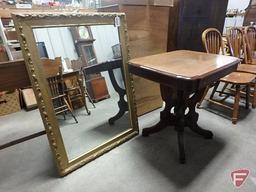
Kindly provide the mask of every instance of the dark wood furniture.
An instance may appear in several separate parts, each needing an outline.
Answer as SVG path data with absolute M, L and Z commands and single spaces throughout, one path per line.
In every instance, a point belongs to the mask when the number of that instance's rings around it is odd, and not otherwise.
M 31 86 L 30 80 L 27 72 L 24 60 L 16 60 L 14 61 L 0 62 L 0 91 L 12 90 L 26 87 Z
M 121 59 L 115 59 L 110 61 L 109 61 L 95 65 L 89 67 L 83 68 L 83 72 L 85 75 L 89 74 L 100 73 L 98 72 L 108 71 L 109 76 L 114 89 L 118 94 L 119 96 L 119 101 L 117 102 L 119 109 L 119 111 L 114 116 L 109 119 L 109 124 L 114 124 L 114 122 L 123 116 L 128 110 L 128 105 L 126 99 L 125 101 L 126 91 L 124 88 L 120 87 L 115 77 L 113 69 L 120 69 L 122 74 L 122 77 L 124 77 L 123 70 L 122 66 L 123 64 Z
M 255 22 L 256 14 L 256 0 L 250 0 L 250 2 L 247 8 L 246 9 L 246 13 L 244 18 L 244 22 L 243 25 L 246 26 L 250 25 L 250 22 Z
M 88 90 L 88 93 L 92 99 L 93 102 L 97 102 L 101 100 L 109 98 L 110 96 L 108 92 L 107 85 L 104 77 L 103 76 L 99 76 L 85 81 L 87 90 Z
M 129 61 L 129 72 L 160 83 L 162 97 L 166 104 L 164 109 L 160 114 L 160 122 L 150 128 L 143 129 L 142 135 L 145 136 L 155 133 L 167 126 L 174 125 L 178 135 L 179 155 L 180 163 L 185 163 L 185 154 L 183 137 L 184 127 L 187 126 L 193 131 L 207 139 L 211 139 L 213 136 L 212 132 L 200 128 L 197 123 L 199 115 L 195 110 L 195 105 L 201 98 L 207 86 L 235 70 L 240 61 L 239 59 L 232 57 L 198 52 L 181 50 L 135 59 Z M 187 107 L 190 111 L 186 114 L 185 114 Z M 170 112 L 174 107 L 174 113 Z
M 203 0 L 174 0 L 174 7 L 170 8 L 169 22 L 168 45 L 168 51 L 179 49 L 191 50 L 196 51 L 204 51 L 204 48 L 201 42 L 201 35 L 204 30 L 208 28 L 212 27 L 216 28 L 221 31 L 223 30 L 224 23 L 226 15 L 228 0 L 208 0 L 207 3 Z
M 211 94 L 210 98 L 208 101 L 219 105 L 232 110 L 232 123 L 235 124 L 237 123 L 239 111 L 239 106 L 242 88 L 244 87 L 246 91 L 246 108 L 249 108 L 249 93 L 250 83 L 255 79 L 255 75 L 247 73 L 241 72 L 233 72 L 222 78 L 220 80 L 216 82 Z M 205 47 L 205 49 L 207 53 L 218 54 L 221 52 L 221 54 L 224 54 L 224 49 L 223 42 L 221 34 L 217 29 L 213 28 L 209 28 L 204 31 L 202 35 L 202 40 Z M 233 107 L 231 107 L 225 104 L 225 100 L 230 96 L 234 96 L 235 98 Z M 235 94 L 223 92 L 228 85 L 230 85 L 235 88 Z M 217 93 L 228 95 L 223 99 L 214 99 L 214 94 Z M 225 83 L 224 90 L 223 88 L 221 92 L 217 90 L 220 83 L 220 82 L 224 82 Z

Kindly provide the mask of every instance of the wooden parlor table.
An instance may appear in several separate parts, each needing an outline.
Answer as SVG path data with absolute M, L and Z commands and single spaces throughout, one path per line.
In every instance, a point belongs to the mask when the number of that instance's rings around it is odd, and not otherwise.
M 185 125 L 191 129 L 191 130 L 207 139 L 211 139 L 213 136 L 213 132 L 200 128 L 197 123 L 199 115 L 195 110 L 196 103 L 202 98 L 207 86 L 228 74 L 236 70 L 240 60 L 236 58 L 228 56 L 218 55 L 192 51 L 179 50 L 177 51 L 170 52 L 129 60 L 129 72 L 131 73 L 151 80 L 160 83 L 161 95 L 164 102 L 165 100 L 165 106 L 164 110 L 160 112 L 160 121 L 153 127 L 143 129 L 142 135 L 145 136 L 155 133 L 170 125 L 174 125 L 178 137 L 179 157 L 180 163 L 186 163 L 183 134 Z M 187 107 L 190 111 L 186 114 L 185 114 Z M 174 108 L 174 113 L 170 113 L 172 108 Z

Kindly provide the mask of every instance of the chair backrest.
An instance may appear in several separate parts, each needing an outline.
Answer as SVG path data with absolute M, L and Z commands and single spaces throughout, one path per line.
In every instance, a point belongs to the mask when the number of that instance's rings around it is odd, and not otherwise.
M 58 74 L 57 76 L 49 77 L 47 79 L 49 87 L 51 92 L 51 96 L 54 97 L 56 97 L 62 94 L 63 94 L 63 90 L 61 86 L 62 85 L 60 76 Z
M 64 94 L 64 89 L 63 72 L 61 60 L 61 57 L 56 57 L 54 60 L 46 58 L 43 58 L 42 61 L 43 67 L 48 84 L 51 92 L 52 97 L 55 97 Z
M 247 54 L 246 63 L 252 63 L 253 58 L 255 57 L 256 45 L 256 28 L 252 26 L 247 26 L 249 27 L 246 27 L 244 32 L 245 34 L 245 38 L 246 48 Z
M 241 59 L 245 59 L 245 52 L 246 54 L 245 47 L 245 42 L 243 32 L 242 30 L 236 27 L 234 27 L 230 29 L 227 34 L 227 38 L 228 46 L 232 57 L 233 56 Z
M 207 28 L 202 34 L 202 38 L 203 44 L 207 53 L 218 54 L 220 54 L 220 50 L 222 55 L 223 53 L 224 55 L 224 47 L 221 33 L 216 29 L 214 28 Z
M 71 68 L 74 70 L 81 70 L 81 68 L 86 67 L 85 63 L 84 65 L 82 60 L 83 59 L 79 58 L 76 60 L 71 60 Z
M 59 73 L 59 66 L 63 64 L 60 63 L 62 63 L 61 61 L 61 57 L 56 57 L 55 59 L 43 58 L 41 58 L 43 70 L 46 77 L 46 78 L 50 77 L 55 76 Z

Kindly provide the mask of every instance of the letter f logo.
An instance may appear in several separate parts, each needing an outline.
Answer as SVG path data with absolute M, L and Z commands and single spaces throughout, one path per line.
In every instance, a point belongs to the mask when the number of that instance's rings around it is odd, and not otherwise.
M 242 184 L 244 184 L 249 174 L 249 170 L 245 169 L 241 169 L 239 170 L 233 171 L 231 174 L 232 181 L 234 185 L 234 186 L 238 188 L 242 186 Z

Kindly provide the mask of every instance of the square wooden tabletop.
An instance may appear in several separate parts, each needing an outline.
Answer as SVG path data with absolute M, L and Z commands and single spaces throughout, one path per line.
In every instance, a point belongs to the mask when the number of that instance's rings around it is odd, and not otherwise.
M 131 73 L 162 84 L 181 90 L 185 90 L 188 92 L 193 92 L 206 87 L 214 82 L 236 70 L 240 60 L 234 57 L 192 51 L 182 50 L 170 52 L 155 55 L 138 58 L 130 60 L 128 64 L 129 72 Z
M 190 79 L 192 80 L 199 79 L 211 74 L 236 65 L 237 66 L 240 62 L 240 60 L 234 57 L 227 56 L 221 55 L 211 54 L 200 52 L 182 50 L 175 51 L 159 54 L 133 59 L 129 61 L 129 65 L 143 69 L 148 70 L 159 73 L 178 78 Z

